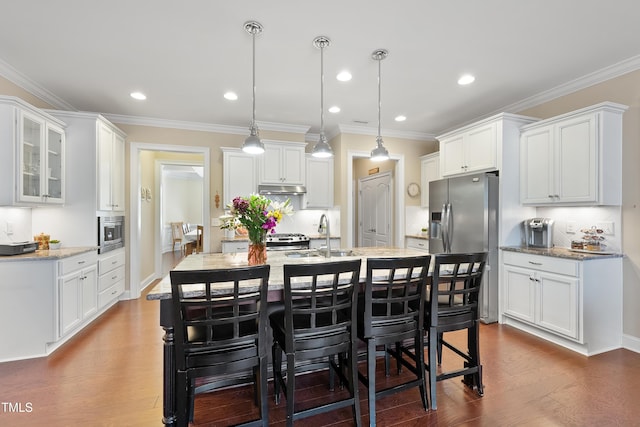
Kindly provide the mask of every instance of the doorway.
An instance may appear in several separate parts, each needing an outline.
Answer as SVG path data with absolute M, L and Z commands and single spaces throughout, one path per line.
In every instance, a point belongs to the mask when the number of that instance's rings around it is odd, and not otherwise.
M 340 217 L 346 221 L 346 234 L 342 244 L 346 247 L 354 247 L 357 239 L 358 228 L 356 220 L 357 216 L 357 197 L 356 193 L 357 181 L 354 177 L 354 159 L 370 158 L 370 152 L 350 150 L 348 149 L 346 163 L 347 172 L 346 183 L 346 205 L 347 203 L 346 215 Z M 403 193 L 405 168 L 403 154 L 396 154 L 390 153 L 390 160 L 395 160 L 395 168 L 394 179 L 392 184 L 395 196 L 396 195 L 392 210 L 393 214 L 392 233 L 393 237 L 392 244 L 398 247 L 404 247 L 405 223 L 405 214 Z
M 391 226 L 393 222 L 392 215 L 393 196 L 392 174 L 390 171 L 369 176 L 358 180 L 358 226 L 359 232 L 358 245 L 364 247 L 371 247 L 392 246 L 393 238 L 393 230 Z
M 210 219 L 210 147 L 182 146 L 131 142 L 130 147 L 130 215 L 127 225 L 127 233 L 129 237 L 127 245 L 129 264 L 129 298 L 138 298 L 144 288 L 157 279 L 162 277 L 162 247 L 160 211 L 160 200 L 162 192 L 160 186 L 160 178 L 155 177 L 160 173 L 156 169 L 156 161 L 163 157 L 174 157 L 170 162 L 175 162 L 175 157 L 188 158 L 187 162 L 200 165 L 202 169 L 202 195 L 201 216 L 204 227 L 203 238 L 203 246 L 208 249 L 210 237 L 210 229 L 207 225 Z M 152 188 L 151 204 L 145 201 L 141 196 L 143 188 Z

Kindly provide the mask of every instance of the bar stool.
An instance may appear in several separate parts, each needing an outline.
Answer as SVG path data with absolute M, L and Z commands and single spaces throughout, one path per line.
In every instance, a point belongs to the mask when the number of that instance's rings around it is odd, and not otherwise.
M 371 427 L 376 425 L 376 399 L 414 387 L 419 388 L 423 406 L 427 411 L 428 407 L 424 367 L 424 350 L 423 308 L 426 292 L 428 271 L 431 257 L 427 255 L 418 257 L 402 258 L 367 258 L 367 275 L 364 296 L 360 301 L 358 313 L 358 337 L 367 344 L 367 377 L 359 373 L 359 379 L 368 387 L 369 418 Z M 376 391 L 375 377 L 376 367 L 376 346 L 385 346 L 385 372 L 387 372 L 387 352 L 396 358 L 398 373 L 403 365 L 414 374 L 415 378 L 402 384 Z M 395 344 L 395 349 L 387 349 L 390 344 Z M 411 342 L 406 346 L 404 340 Z M 411 364 L 403 355 L 407 356 Z
M 482 370 L 479 348 L 479 321 L 478 300 L 487 256 L 486 252 L 463 254 L 437 254 L 435 258 L 428 301 L 425 307 L 425 327 L 428 331 L 428 359 L 425 367 L 429 373 L 431 409 L 437 409 L 436 382 L 464 375 L 464 384 L 477 392 L 479 396 L 483 396 Z M 462 359 L 464 368 L 448 372 L 437 372 L 437 364 L 441 363 L 443 345 Z M 445 333 L 459 330 L 467 330 L 467 349 L 459 349 L 443 339 Z
M 354 423 L 359 426 L 361 422 L 357 374 L 357 347 L 355 327 L 355 321 L 357 314 L 357 293 L 361 260 L 316 264 L 284 265 L 284 309 L 272 313 L 269 317 L 273 333 L 273 345 L 272 349 L 275 399 L 279 405 L 281 388 L 285 391 L 287 403 L 287 426 L 292 426 L 294 421 L 303 418 L 348 406 L 352 406 Z M 339 376 L 342 384 L 347 384 L 349 393 L 348 398 L 300 411 L 295 411 L 295 375 L 299 373 L 325 368 L 329 366 L 331 389 L 333 385 L 333 371 Z M 282 371 L 283 352 L 286 356 L 286 381 Z M 338 364 L 334 363 L 337 354 Z
M 254 382 L 256 391 L 256 400 L 260 409 L 260 419 L 243 424 L 243 426 L 268 426 L 267 377 L 268 351 L 266 330 L 267 326 L 267 289 L 270 265 L 219 270 L 170 271 L 175 338 L 177 426 L 187 426 L 189 420 L 193 418 L 194 387 L 196 378 L 212 377 L 213 381 L 206 386 L 209 390 L 240 383 Z M 250 373 L 231 381 L 227 375 L 231 373 Z

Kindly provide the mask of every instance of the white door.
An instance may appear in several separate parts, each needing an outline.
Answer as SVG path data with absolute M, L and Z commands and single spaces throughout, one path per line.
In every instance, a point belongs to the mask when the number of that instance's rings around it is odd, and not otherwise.
M 359 179 L 359 199 L 358 203 L 359 209 L 359 236 L 360 246 L 366 247 L 391 246 L 393 240 L 391 223 L 392 215 L 391 211 L 393 198 L 391 173 L 390 172 Z

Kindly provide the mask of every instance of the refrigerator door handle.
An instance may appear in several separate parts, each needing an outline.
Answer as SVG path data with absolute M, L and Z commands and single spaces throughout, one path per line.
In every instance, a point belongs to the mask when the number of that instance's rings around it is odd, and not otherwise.
M 442 235 L 443 249 L 444 253 L 448 253 L 450 251 L 449 242 L 450 244 L 449 235 L 449 212 L 450 204 L 446 203 L 447 204 L 443 204 L 442 211 Z
M 449 202 L 447 208 L 447 229 L 448 227 L 447 236 L 447 253 L 451 253 L 452 239 L 454 231 L 454 226 L 452 218 L 452 206 Z

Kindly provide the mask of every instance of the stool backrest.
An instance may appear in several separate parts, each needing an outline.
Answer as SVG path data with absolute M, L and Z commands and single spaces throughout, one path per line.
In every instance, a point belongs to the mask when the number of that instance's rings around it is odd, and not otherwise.
M 343 346 L 345 352 L 351 340 L 352 322 L 357 317 L 357 294 L 361 264 L 360 260 L 321 263 L 323 264 L 284 265 L 284 298 L 285 308 L 286 352 L 296 352 L 296 357 L 309 358 L 326 354 L 336 354 L 340 351 L 330 352 L 335 348 Z
M 364 337 L 370 337 L 382 334 L 395 334 L 412 329 L 423 329 L 423 306 L 426 293 L 428 273 L 431 256 L 427 255 L 415 257 L 389 258 L 367 258 L 367 275 L 364 296 Z
M 437 326 L 447 320 L 456 318 L 460 321 L 470 322 L 479 320 L 478 302 L 487 256 L 486 252 L 477 253 L 436 254 L 431 282 L 429 299 L 430 307 L 430 326 Z M 462 325 L 456 325 L 460 327 L 467 327 Z
M 172 299 L 177 369 L 199 368 L 198 365 L 227 364 L 232 372 L 234 362 L 267 354 L 266 332 L 267 324 L 267 290 L 270 265 L 231 269 L 184 271 L 171 271 Z

